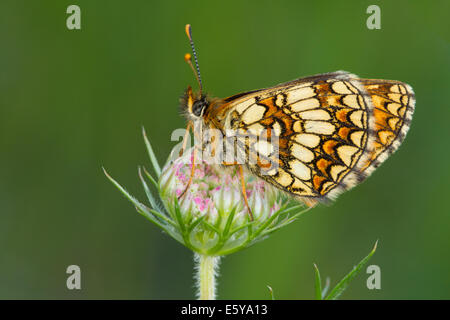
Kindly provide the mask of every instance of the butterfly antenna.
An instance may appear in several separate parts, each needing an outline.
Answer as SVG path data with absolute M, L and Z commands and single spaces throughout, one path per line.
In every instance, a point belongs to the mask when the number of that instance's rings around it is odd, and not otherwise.
M 194 72 L 200 88 L 200 94 L 202 94 L 203 88 L 202 83 L 199 66 L 196 52 L 191 32 L 191 28 L 190 24 L 187 24 L 185 28 L 186 33 L 190 42 L 190 43 L 194 57 L 195 64 L 196 66 L 196 70 L 194 67 L 192 63 L 191 55 L 190 54 L 186 54 L 185 56 L 185 60 L 191 67 Z

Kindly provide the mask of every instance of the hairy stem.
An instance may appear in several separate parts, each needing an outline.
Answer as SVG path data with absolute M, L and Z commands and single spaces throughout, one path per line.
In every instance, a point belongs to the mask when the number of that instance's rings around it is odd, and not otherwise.
M 197 272 L 196 278 L 198 290 L 198 296 L 199 300 L 216 300 L 216 279 L 218 266 L 220 258 L 221 257 L 195 254 L 195 260 Z

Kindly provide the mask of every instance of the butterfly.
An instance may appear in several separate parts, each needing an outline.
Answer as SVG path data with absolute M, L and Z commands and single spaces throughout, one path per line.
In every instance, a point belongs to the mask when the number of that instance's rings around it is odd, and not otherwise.
M 264 180 L 268 183 L 310 206 L 335 199 L 338 195 L 362 182 L 401 145 L 410 126 L 415 104 L 414 90 L 407 84 L 394 80 L 362 79 L 353 74 L 343 71 L 321 74 L 298 79 L 271 87 L 242 93 L 223 99 L 211 99 L 203 93 L 197 57 L 192 39 L 191 28 L 188 24 L 186 30 L 194 54 L 196 69 L 189 53 L 185 57 L 197 78 L 201 91 L 195 95 L 189 86 L 182 100 L 181 107 L 188 120 L 188 128 L 198 126 L 215 130 L 223 134 L 227 143 L 232 142 L 237 153 L 242 155 L 243 162 L 224 165 L 237 165 L 242 178 L 244 170 Z M 241 178 L 244 198 L 246 200 L 244 179 Z M 277 137 L 277 143 L 271 143 L 269 138 Z

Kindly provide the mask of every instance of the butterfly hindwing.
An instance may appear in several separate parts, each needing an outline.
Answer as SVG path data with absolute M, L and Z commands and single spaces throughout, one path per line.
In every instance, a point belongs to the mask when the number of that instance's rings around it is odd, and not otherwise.
M 372 151 L 369 159 L 363 167 L 363 171 L 369 174 L 388 158 L 388 156 L 397 150 L 409 130 L 415 105 L 415 99 L 413 89 L 408 85 L 398 81 L 394 81 L 370 79 L 361 79 L 360 81 L 370 96 L 373 106 L 374 123 L 373 128 L 375 132 L 375 139 L 373 143 Z

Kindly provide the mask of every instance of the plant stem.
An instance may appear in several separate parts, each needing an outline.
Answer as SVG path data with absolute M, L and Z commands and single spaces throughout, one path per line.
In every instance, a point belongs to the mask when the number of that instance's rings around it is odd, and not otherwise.
M 220 258 L 221 257 L 195 254 L 195 260 L 197 271 L 197 278 L 196 276 L 198 291 L 198 296 L 199 300 L 216 300 L 216 282 L 217 270 Z

